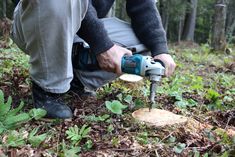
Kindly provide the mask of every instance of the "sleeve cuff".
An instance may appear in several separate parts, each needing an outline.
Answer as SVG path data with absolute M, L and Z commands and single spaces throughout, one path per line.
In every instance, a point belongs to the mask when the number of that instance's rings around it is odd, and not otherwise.
M 164 54 L 169 54 L 169 52 L 168 47 L 166 43 L 161 43 L 163 44 L 154 45 L 156 46 L 151 49 L 151 53 L 153 57 L 157 55 Z

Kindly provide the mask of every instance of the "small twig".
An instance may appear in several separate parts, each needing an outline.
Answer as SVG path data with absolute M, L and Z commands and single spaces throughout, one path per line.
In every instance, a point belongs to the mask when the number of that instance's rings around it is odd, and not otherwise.
M 225 130 L 227 130 L 227 128 L 232 118 L 232 116 L 229 116 L 228 120 L 224 129 Z
M 168 138 L 174 133 L 176 132 L 171 132 L 170 134 L 165 137 L 160 141 L 158 142 L 161 143 Z
M 158 153 L 157 149 L 155 149 L 155 153 L 157 157 L 160 157 Z
M 211 145 L 206 145 L 208 146 L 200 147 L 188 147 L 188 149 L 194 149 L 202 151 L 209 150 L 207 149 L 213 146 Z
M 0 60 L 15 60 L 13 58 L 1 57 L 0 56 Z
M 126 151 L 130 152 L 131 151 L 135 151 L 137 149 L 127 148 L 125 149 L 112 149 L 110 150 L 117 151 Z
M 74 95 L 81 101 L 82 101 L 82 99 L 80 95 L 75 92 L 71 91 L 70 92 Z
M 63 126 L 64 125 L 61 125 L 59 133 L 57 138 L 57 142 L 56 153 L 59 154 L 59 146 L 60 138 Z

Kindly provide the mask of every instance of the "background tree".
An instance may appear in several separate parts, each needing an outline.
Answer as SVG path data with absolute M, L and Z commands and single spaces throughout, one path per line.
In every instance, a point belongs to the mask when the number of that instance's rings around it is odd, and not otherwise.
M 183 36 L 182 34 L 183 40 L 190 41 L 194 41 L 194 35 L 196 23 L 196 19 L 197 11 L 198 0 L 188 0 L 189 5 L 190 4 L 188 8 L 189 8 L 187 12 L 186 13 L 185 18 L 185 22 L 183 32 Z
M 187 1 L 188 0 L 159 0 L 159 1 L 158 5 L 160 14 L 162 18 L 163 25 L 166 32 L 169 40 L 172 41 L 180 41 L 181 39 L 181 38 L 183 27 L 185 17 L 186 7 L 188 6 Z
M 6 16 L 6 12 L 7 8 L 6 10 L 7 3 L 7 0 L 2 0 L 2 5 L 1 18 L 5 18 Z
M 12 17 L 14 7 L 13 6 L 11 1 L 5 0 L 1 0 L 0 7 L 0 36 L 2 36 L 7 39 L 9 37 L 11 25 L 11 21 L 12 20 L 8 19 Z
M 226 5 L 224 0 L 217 0 L 214 7 L 215 7 L 215 12 L 213 20 L 212 38 L 211 45 L 213 49 L 217 51 L 222 50 L 222 51 L 225 50 L 226 46 L 225 28 L 226 16 Z
M 114 4 L 110 10 L 106 17 L 115 17 L 116 13 L 116 2 L 115 0 Z
M 226 27 L 226 34 L 227 40 L 229 43 L 234 42 L 235 42 L 235 36 L 234 38 L 235 34 L 235 1 L 233 0 L 228 0 L 227 11 Z
M 212 43 L 212 36 L 215 37 L 217 36 L 214 31 L 215 31 L 216 19 L 219 21 L 221 16 L 215 14 L 219 13 L 214 7 L 218 0 L 158 0 L 157 6 L 159 10 L 162 20 L 163 26 L 167 34 L 168 40 L 171 42 L 180 42 L 181 40 L 192 41 L 199 43 Z M 226 0 L 224 3 L 227 9 L 223 11 L 227 17 L 225 22 L 221 22 L 224 26 L 225 34 L 224 40 L 226 39 L 228 43 L 235 43 L 235 0 Z M 126 13 L 126 0 L 116 0 L 116 2 L 112 9 L 107 16 L 110 17 L 115 16 L 119 18 L 124 20 L 129 21 L 129 18 Z M 0 20 L 4 21 L 5 17 L 12 19 L 13 10 L 15 5 L 12 1 L 15 0 L 1 0 L 0 5 Z M 1 27 L 0 32 L 4 31 L 5 24 Z M 217 18 L 213 18 L 214 16 L 219 17 Z M 218 28 L 222 28 L 219 25 Z

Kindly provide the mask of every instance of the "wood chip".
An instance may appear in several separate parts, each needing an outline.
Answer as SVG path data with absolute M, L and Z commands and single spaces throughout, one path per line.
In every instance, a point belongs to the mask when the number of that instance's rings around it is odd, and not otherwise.
M 119 78 L 124 81 L 129 82 L 138 82 L 142 80 L 143 78 L 143 77 L 136 75 L 128 74 L 124 74 L 119 77 Z
M 148 108 L 142 108 L 132 113 L 132 116 L 136 119 L 142 122 L 144 122 L 148 125 L 158 127 L 162 127 L 175 125 L 184 124 L 187 122 L 188 118 L 183 116 L 177 115 L 171 112 L 164 110 L 156 109 L 152 109 L 150 113 Z

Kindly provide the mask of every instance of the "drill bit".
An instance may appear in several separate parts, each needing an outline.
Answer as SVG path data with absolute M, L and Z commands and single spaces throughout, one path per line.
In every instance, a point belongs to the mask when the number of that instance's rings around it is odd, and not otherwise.
M 155 97 L 156 93 L 157 83 L 156 81 L 151 81 L 150 90 L 150 96 L 149 100 L 150 99 L 149 111 L 150 113 L 153 106 L 155 103 Z

